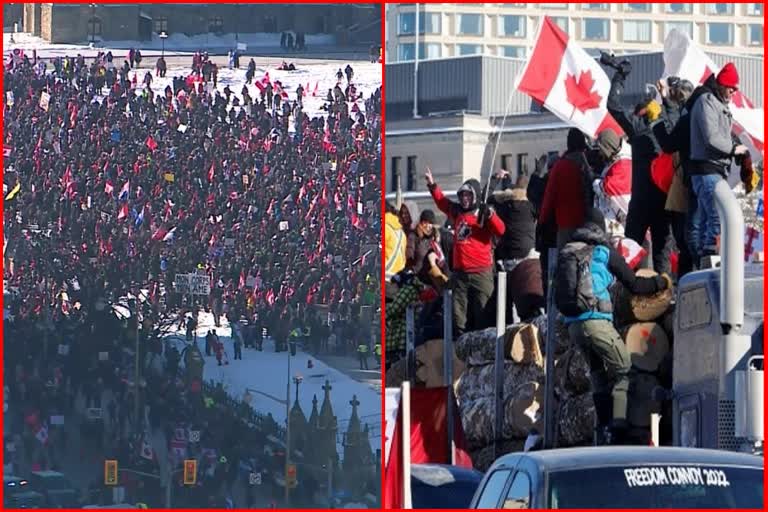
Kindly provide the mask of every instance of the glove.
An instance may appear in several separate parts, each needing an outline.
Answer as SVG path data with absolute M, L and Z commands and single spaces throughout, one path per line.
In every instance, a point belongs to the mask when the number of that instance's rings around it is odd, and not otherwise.
M 645 108 L 645 114 L 648 121 L 652 123 L 658 119 L 661 113 L 661 106 L 654 99 L 648 102 Z
M 478 221 L 481 226 L 484 226 L 487 220 L 491 218 L 493 211 L 491 207 L 487 204 L 480 204 L 478 210 Z
M 743 157 L 741 164 L 740 174 L 741 180 L 744 185 L 745 191 L 748 194 L 755 190 L 759 184 L 760 178 L 757 172 L 756 173 L 752 164 L 751 156 L 748 154 Z
M 622 60 L 618 65 L 618 73 L 622 75 L 622 76 L 626 78 L 631 72 L 632 68 L 632 66 L 631 62 L 627 60 Z

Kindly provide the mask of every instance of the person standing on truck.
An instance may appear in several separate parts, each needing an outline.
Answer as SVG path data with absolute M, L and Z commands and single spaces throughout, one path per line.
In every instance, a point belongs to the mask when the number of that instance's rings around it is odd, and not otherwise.
M 454 297 L 453 305 L 454 335 L 456 339 L 469 329 L 481 328 L 485 326 L 484 311 L 494 290 L 493 259 L 493 237 L 501 237 L 506 232 L 504 223 L 488 204 L 480 202 L 481 191 L 480 183 L 474 179 L 467 180 L 457 191 L 459 202 L 455 203 L 447 198 L 434 180 L 431 170 L 427 168 L 425 176 L 428 187 L 437 206 L 448 218 L 455 230 L 455 237 L 453 251 L 453 273 L 451 280 Z
M 613 324 L 613 306 L 608 289 L 616 278 L 631 293 L 637 295 L 650 295 L 671 287 L 671 280 L 666 274 L 652 277 L 637 277 L 620 254 L 610 244 L 606 233 L 605 220 L 600 210 L 593 208 L 587 212 L 585 224 L 573 232 L 571 239 L 559 252 L 555 277 L 555 305 L 564 318 L 572 343 L 583 348 L 590 362 L 593 395 L 598 423 L 596 433 L 599 444 L 624 444 L 627 439 L 627 400 L 629 385 L 630 356 L 624 342 Z

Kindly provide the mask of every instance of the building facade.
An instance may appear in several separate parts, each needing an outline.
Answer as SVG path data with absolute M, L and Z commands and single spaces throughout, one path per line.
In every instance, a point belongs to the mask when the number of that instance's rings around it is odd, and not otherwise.
M 387 120 L 386 129 L 386 193 L 393 197 L 399 183 L 405 198 L 415 200 L 418 209 L 431 206 L 423 176 L 426 165 L 431 168 L 436 179 L 446 191 L 455 191 L 465 179 L 475 178 L 484 183 L 492 171 L 502 168 L 515 175 L 532 173 L 538 156 L 555 152 L 561 154 L 565 149 L 568 125 L 552 114 L 541 109 L 526 95 L 513 89 L 514 80 L 524 66 L 524 61 L 502 57 L 478 55 L 425 61 L 419 64 L 417 104 L 414 117 L 414 62 L 387 64 L 385 90 Z M 626 55 L 632 63 L 632 71 L 628 78 L 622 104 L 630 110 L 643 98 L 646 84 L 653 83 L 662 75 L 664 67 L 662 52 Z M 763 58 L 707 53 L 720 66 L 729 61 L 735 62 L 741 78 L 741 88 L 757 107 L 763 107 Z M 610 78 L 614 70 L 605 69 Z
M 81 43 L 91 40 L 148 40 L 163 31 L 170 35 L 176 33 L 191 35 L 207 33 L 277 33 L 289 30 L 311 34 L 346 34 L 358 27 L 363 27 L 381 20 L 381 7 L 375 4 L 305 4 L 301 5 L 283 4 L 57 4 L 49 3 L 33 4 L 24 4 L 23 22 L 24 30 L 53 43 Z M 344 44 L 344 37 L 337 37 L 338 41 Z
M 600 50 L 610 50 L 620 54 L 662 50 L 665 37 L 672 28 L 684 31 L 705 50 L 735 55 L 763 55 L 763 3 L 736 4 L 728 3 L 697 4 L 693 3 L 589 4 L 584 3 L 430 4 L 412 4 L 388 4 L 386 18 L 387 62 L 413 61 L 415 57 L 416 6 L 419 5 L 419 59 L 430 59 L 479 54 L 524 58 L 531 52 L 539 25 L 544 15 L 552 17 L 557 24 L 591 54 L 598 55 Z

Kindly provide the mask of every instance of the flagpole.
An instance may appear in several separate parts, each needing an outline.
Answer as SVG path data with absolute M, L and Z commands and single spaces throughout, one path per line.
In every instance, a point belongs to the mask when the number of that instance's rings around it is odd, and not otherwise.
M 402 384 L 401 410 L 402 434 L 401 439 L 402 443 L 403 485 L 403 509 L 412 509 L 411 472 L 411 442 L 410 381 L 406 379 Z
M 415 120 L 420 117 L 418 111 L 418 77 L 419 55 L 419 4 L 416 2 L 415 19 L 415 50 L 414 73 L 414 88 L 413 111 L 413 116 Z

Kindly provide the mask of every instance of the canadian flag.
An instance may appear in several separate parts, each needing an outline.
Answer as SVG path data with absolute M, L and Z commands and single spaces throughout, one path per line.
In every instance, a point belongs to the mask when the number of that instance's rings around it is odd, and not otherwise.
M 632 160 L 631 149 L 628 144 L 623 143 L 619 158 L 604 168 L 600 179 L 595 181 L 594 186 L 596 207 L 601 210 L 607 220 L 617 222 L 623 226 L 625 222 L 632 191 Z
M 112 183 L 108 180 L 105 184 L 105 193 L 108 195 L 112 195 L 114 191 L 114 187 Z
M 596 60 L 587 53 L 547 16 L 543 18 L 532 54 L 515 82 L 515 88 L 533 98 L 566 123 L 578 128 L 583 132 L 593 138 L 604 129 L 611 128 L 621 137 L 624 133 L 607 109 L 607 99 L 610 88 L 610 81 Z
M 128 207 L 127 203 L 124 203 L 121 207 L 118 213 L 117 220 L 121 220 L 127 217 L 128 215 Z
M 687 34 L 673 28 L 666 37 L 664 45 L 664 58 L 665 66 L 663 77 L 674 76 L 689 80 L 695 85 L 703 84 L 710 75 L 718 73 L 720 69 L 704 51 L 689 38 Z M 752 103 L 741 91 L 737 91 L 733 94 L 729 109 L 734 119 L 733 132 L 749 149 L 754 165 L 762 160 L 764 148 L 764 120 L 763 109 L 754 108 Z M 732 167 L 730 175 L 735 181 L 729 180 L 733 186 L 739 181 L 739 172 Z
M 635 271 L 647 254 L 647 250 L 630 238 L 620 238 L 615 243 L 615 247 L 617 250 L 625 260 L 629 267 Z

